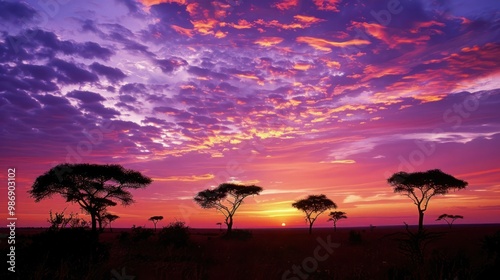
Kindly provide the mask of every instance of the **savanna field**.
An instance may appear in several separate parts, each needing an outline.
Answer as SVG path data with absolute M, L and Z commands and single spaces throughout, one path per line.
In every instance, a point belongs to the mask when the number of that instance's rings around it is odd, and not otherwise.
M 446 226 L 427 226 L 421 243 L 415 243 L 403 226 L 364 228 L 338 228 L 336 232 L 331 228 L 316 228 L 310 236 L 305 228 L 289 228 L 236 230 L 230 238 L 218 229 L 189 229 L 179 226 L 172 230 L 158 229 L 156 233 L 151 229 L 140 228 L 107 230 L 99 235 L 99 242 L 95 244 L 89 236 L 90 231 L 73 231 L 69 229 L 47 234 L 47 229 L 18 229 L 17 246 L 17 279 L 287 279 L 291 280 L 302 279 L 498 279 L 500 272 L 498 265 L 499 257 L 500 225 L 454 225 L 451 229 Z M 420 244 L 423 258 L 421 263 L 417 252 L 410 249 L 412 244 Z M 1 242 L 2 254 L 6 254 L 6 242 Z M 410 227 L 410 232 L 417 233 L 416 228 Z
M 142 0 L 82 1 L 0 0 L 0 209 L 0 252 L 4 266 L 0 280 L 476 280 L 500 280 L 500 1 L 486 0 Z

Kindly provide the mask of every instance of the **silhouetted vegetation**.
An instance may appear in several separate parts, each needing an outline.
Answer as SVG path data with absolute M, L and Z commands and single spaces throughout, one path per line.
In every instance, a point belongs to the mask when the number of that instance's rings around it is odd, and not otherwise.
M 77 164 L 61 164 L 54 167 L 36 179 L 29 193 L 38 202 L 43 199 L 48 198 L 55 194 L 59 194 L 69 202 L 75 202 L 79 204 L 81 208 L 91 216 L 91 224 L 93 232 L 97 230 L 97 224 L 99 221 L 99 229 L 102 229 L 102 218 L 108 207 L 117 205 L 117 202 L 127 205 L 133 203 L 132 194 L 126 189 L 135 189 L 144 188 L 152 182 L 151 179 L 136 171 L 125 169 L 119 165 Z
M 257 195 L 264 190 L 260 187 L 254 185 L 248 186 L 229 183 L 224 183 L 213 189 L 207 189 L 198 193 L 193 200 L 203 208 L 212 208 L 217 210 L 225 216 L 225 223 L 227 226 L 227 233 L 230 234 L 232 230 L 233 222 L 233 217 L 237 210 L 243 202 L 244 199 L 249 196 Z
M 75 213 L 71 212 L 68 217 L 64 212 L 64 211 L 59 213 L 59 212 L 52 213 L 52 209 L 49 212 L 49 217 L 47 220 L 50 224 L 49 230 L 60 230 L 65 228 L 69 225 L 72 228 L 87 228 L 88 226 L 88 222 L 82 218 L 79 218 L 78 213 Z
M 351 230 L 349 232 L 349 243 L 353 245 L 358 245 L 362 243 L 362 236 L 360 232 L 359 231 Z
M 306 198 L 297 201 L 292 204 L 293 207 L 304 212 L 306 216 L 306 220 L 309 224 L 309 234 L 313 233 L 312 232 L 312 227 L 318 216 L 327 210 L 333 208 L 337 208 L 337 205 L 333 201 L 329 199 L 323 194 L 319 195 L 310 195 Z
M 16 272 L 18 279 L 85 279 L 98 278 L 96 267 L 102 262 L 107 260 L 109 256 L 109 246 L 99 242 L 97 233 L 81 228 L 66 228 L 57 231 L 51 230 L 36 234 L 30 237 L 30 242 L 19 248 L 19 251 L 17 263 L 18 267 Z
M 469 184 L 466 182 L 458 179 L 448 174 L 444 173 L 438 169 L 422 172 L 416 172 L 412 173 L 400 172 L 394 174 L 387 180 L 390 185 L 394 187 L 394 192 L 398 193 L 402 193 L 408 196 L 414 203 L 417 206 L 419 215 L 419 230 L 423 229 L 424 212 L 427 210 L 430 199 L 436 195 L 445 195 L 451 190 L 458 190 L 463 189 Z
M 189 240 L 189 228 L 184 224 L 186 223 L 179 221 L 170 223 L 167 227 L 165 227 L 159 232 L 158 237 L 159 242 L 165 246 L 172 245 L 176 247 L 182 247 L 187 245 Z
M 149 239 L 150 237 L 154 235 L 154 231 L 152 229 L 148 229 L 140 226 L 137 226 L 133 225 L 131 232 L 131 240 L 135 242 L 138 242 Z
M 148 219 L 148 220 L 153 222 L 154 226 L 154 230 L 156 233 L 156 227 L 158 222 L 162 220 L 163 220 L 163 216 L 153 216 Z
M 112 213 L 107 213 L 103 216 L 104 220 L 104 223 L 108 225 L 111 232 L 112 232 L 112 230 L 111 223 L 120 217 L 118 215 L 110 214 Z
M 500 231 L 497 231 L 495 234 L 491 235 L 487 235 L 483 238 L 482 243 L 482 248 L 487 254 L 488 259 L 492 261 L 493 263 L 499 267 L 500 267 Z
M 406 232 L 402 234 L 403 236 L 402 238 L 398 238 L 399 244 L 399 248 L 403 254 L 407 256 L 411 263 L 419 265 L 423 263 L 425 255 L 425 250 L 429 243 L 442 236 L 436 233 L 431 232 L 424 230 L 417 230 L 416 232 L 412 232 L 409 227 L 405 222 Z
M 334 229 L 335 232 L 336 230 L 336 226 L 338 221 L 342 219 L 347 219 L 346 213 L 342 211 L 332 211 L 334 212 L 330 212 L 328 221 L 333 221 Z
M 460 215 L 454 215 L 442 214 L 435 220 L 438 221 L 442 220 L 446 221 L 449 226 L 450 230 L 451 229 L 454 222 L 458 219 L 463 219 L 464 217 Z

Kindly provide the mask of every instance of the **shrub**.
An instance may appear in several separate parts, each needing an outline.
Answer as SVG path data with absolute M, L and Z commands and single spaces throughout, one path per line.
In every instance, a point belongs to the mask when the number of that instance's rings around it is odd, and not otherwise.
M 353 245 L 361 244 L 362 242 L 362 237 L 360 232 L 353 230 L 352 229 L 349 233 L 349 243 Z
M 152 229 L 148 229 L 141 227 L 142 226 L 136 227 L 134 224 L 132 228 L 131 237 L 132 241 L 137 242 L 144 240 L 146 240 L 150 237 L 154 235 L 154 231 Z
M 186 223 L 179 221 L 170 223 L 167 227 L 165 227 L 161 230 L 158 237 L 160 243 L 166 246 L 171 245 L 178 247 L 187 246 L 189 239 L 189 228 L 184 224 Z
M 56 231 L 50 230 L 32 236 L 32 243 L 21 249 L 19 256 L 19 266 L 17 270 L 21 272 L 20 279 L 29 279 L 26 277 L 36 269 L 40 274 L 41 279 L 81 279 L 82 275 L 86 275 L 90 273 L 93 267 L 101 263 L 109 257 L 109 250 L 108 246 L 99 242 L 97 233 L 80 228 L 73 229 L 63 229 Z
M 496 265 L 500 264 L 500 231 L 498 231 L 493 235 L 487 235 L 483 238 L 482 243 L 482 248 L 487 254 L 488 259 L 492 260 Z

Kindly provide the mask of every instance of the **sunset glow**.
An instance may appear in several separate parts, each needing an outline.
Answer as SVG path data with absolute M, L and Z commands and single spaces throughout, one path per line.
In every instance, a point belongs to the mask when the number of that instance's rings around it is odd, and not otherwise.
M 260 195 L 246 198 L 235 216 L 234 228 L 306 227 L 303 213 L 292 207 L 292 203 L 311 194 L 326 194 L 348 217 L 337 226 L 401 225 L 417 223 L 417 210 L 408 197 L 395 193 L 386 181 L 394 172 L 438 169 L 470 183 L 465 190 L 431 198 L 425 224 L 432 224 L 443 213 L 464 215 L 463 223 L 500 223 L 500 54 L 499 1 L 356 1 L 334 0 L 213 1 L 173 0 L 62 1 L 54 9 L 46 9 L 42 1 L 0 2 L 0 105 L 2 172 L 0 177 L 5 183 L 8 168 L 16 168 L 18 219 L 19 227 L 46 226 L 49 210 L 81 213 L 79 205 L 66 203 L 59 195 L 36 203 L 27 193 L 36 178 L 59 163 L 78 163 L 119 164 L 153 178 L 153 183 L 145 189 L 133 191 L 135 203 L 126 207 L 118 205 L 108 211 L 119 216 L 113 227 L 151 226 L 148 217 L 162 215 L 159 227 L 179 219 L 194 228 L 218 228 L 224 217 L 214 209 L 203 209 L 192 200 L 198 192 L 225 182 L 261 186 L 264 190 Z M 315 227 L 332 227 L 326 213 L 318 218 Z

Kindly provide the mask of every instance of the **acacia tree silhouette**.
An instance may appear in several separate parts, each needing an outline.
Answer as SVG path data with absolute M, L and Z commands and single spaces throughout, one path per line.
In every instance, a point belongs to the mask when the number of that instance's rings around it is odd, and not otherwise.
M 253 185 L 248 186 L 230 183 L 224 183 L 213 189 L 207 189 L 198 193 L 194 198 L 195 202 L 199 204 L 203 208 L 215 208 L 225 216 L 225 223 L 227 226 L 227 230 L 226 234 L 230 234 L 232 231 L 233 221 L 233 217 L 245 198 L 252 195 L 257 195 L 264 190 L 261 187 Z
M 112 214 L 110 213 L 106 213 L 103 217 L 105 222 L 109 225 L 110 232 L 112 232 L 112 230 L 111 223 L 120 217 L 117 215 Z
M 334 227 L 334 231 L 336 231 L 336 225 L 337 221 L 341 220 L 342 219 L 347 219 L 346 213 L 342 211 L 332 211 L 334 212 L 330 212 L 328 221 L 333 221 Z
M 450 175 L 445 173 L 438 169 L 421 172 L 408 173 L 404 172 L 397 172 L 387 179 L 389 184 L 394 187 L 394 192 L 398 193 L 402 193 L 408 196 L 414 203 L 417 206 L 419 215 L 419 231 L 423 231 L 424 212 L 428 209 L 428 204 L 431 198 L 436 195 L 445 195 L 451 190 L 457 190 L 464 189 L 468 184 L 467 182 L 456 178 Z
M 441 214 L 436 220 L 436 221 L 440 221 L 442 220 L 446 221 L 450 229 L 451 228 L 455 220 L 459 219 L 463 219 L 464 217 L 460 215 L 455 215 Z M 451 220 L 448 220 L 449 219 Z
M 333 201 L 329 199 L 323 194 L 319 195 L 309 195 L 306 199 L 299 200 L 292 204 L 293 207 L 304 212 L 306 216 L 306 221 L 309 222 L 309 234 L 313 233 L 312 232 L 312 228 L 313 224 L 319 215 L 325 211 L 332 208 L 336 209 L 337 205 Z
M 61 164 L 51 169 L 37 178 L 28 193 L 38 202 L 55 194 L 59 194 L 69 202 L 75 202 L 79 204 L 81 208 L 91 216 L 92 231 L 96 232 L 97 222 L 99 219 L 102 223 L 101 215 L 110 206 L 115 206 L 119 201 L 123 205 L 129 205 L 133 203 L 132 195 L 127 189 L 138 189 L 147 187 L 152 181 L 150 178 L 143 175 L 137 171 L 126 169 L 119 165 L 108 165 L 88 164 Z
M 163 216 L 153 216 L 148 219 L 148 220 L 153 222 L 154 226 L 155 229 L 154 229 L 156 233 L 156 229 L 157 223 L 161 220 L 163 220 Z

